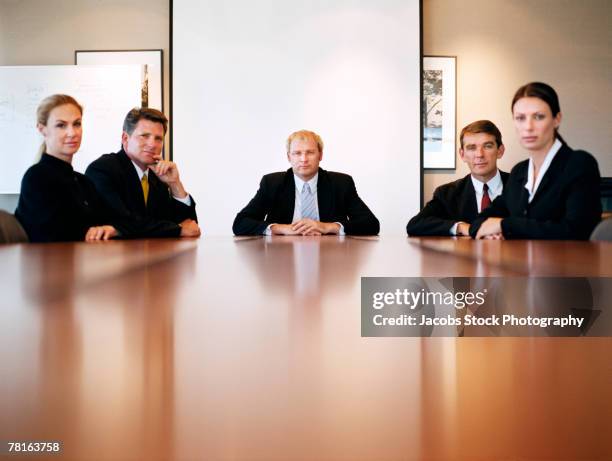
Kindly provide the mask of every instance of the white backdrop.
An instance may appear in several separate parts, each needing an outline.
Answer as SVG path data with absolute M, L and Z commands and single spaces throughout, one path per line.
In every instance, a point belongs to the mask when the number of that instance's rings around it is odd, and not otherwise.
M 257 2 L 246 0 L 174 0 L 173 8 L 173 153 L 186 187 L 196 199 L 199 219 L 207 235 L 230 235 L 234 216 L 254 195 L 263 174 L 289 168 L 285 153 L 285 140 L 290 133 L 299 129 L 310 129 L 320 134 L 325 144 L 322 168 L 352 174 L 359 194 L 381 221 L 381 234 L 405 234 L 406 221 L 419 210 L 420 182 L 419 0 L 332 0 L 328 2 L 279 1 Z

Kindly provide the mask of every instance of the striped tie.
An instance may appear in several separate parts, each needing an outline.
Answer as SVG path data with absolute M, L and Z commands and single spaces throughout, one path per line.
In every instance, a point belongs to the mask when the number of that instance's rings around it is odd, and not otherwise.
M 301 212 L 302 218 L 307 218 L 315 220 L 319 220 L 318 215 L 316 208 L 315 197 L 311 191 L 310 187 L 308 183 L 304 183 L 304 185 L 301 194 Z

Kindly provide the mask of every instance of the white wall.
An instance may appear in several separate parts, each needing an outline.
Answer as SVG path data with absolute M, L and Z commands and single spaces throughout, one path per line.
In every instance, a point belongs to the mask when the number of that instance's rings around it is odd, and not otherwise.
M 303 128 L 319 132 L 325 144 L 322 168 L 345 172 L 354 177 L 360 195 L 381 221 L 381 234 L 404 234 L 407 217 L 418 211 L 420 190 L 419 159 L 419 0 L 378 0 L 315 2 L 292 1 L 276 2 L 174 0 L 173 70 L 173 151 L 185 183 L 198 202 L 198 213 L 207 234 L 230 234 L 233 218 L 255 193 L 262 175 L 289 168 L 285 153 L 285 139 L 291 132 Z

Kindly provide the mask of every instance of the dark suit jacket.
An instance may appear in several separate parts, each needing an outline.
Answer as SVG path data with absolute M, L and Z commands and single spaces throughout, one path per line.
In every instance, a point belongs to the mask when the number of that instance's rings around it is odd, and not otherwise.
M 449 236 L 451 227 L 457 222 L 462 221 L 470 224 L 478 215 L 478 210 L 475 190 L 469 174 L 462 178 L 436 188 L 432 198 L 421 211 L 408 222 L 406 229 L 408 234 L 417 236 L 430 235 Z M 502 184 L 506 184 L 509 174 L 500 170 Z
M 39 162 L 28 169 L 22 179 L 20 196 L 15 215 L 27 234 L 31 242 L 83 241 L 89 227 L 107 224 L 111 224 L 124 236 L 130 236 L 130 228 L 124 225 L 123 220 L 109 209 L 98 193 L 94 185 L 87 177 L 73 170 L 71 164 L 43 152 Z
M 574 151 L 565 144 L 557 153 L 543 177 L 531 203 L 528 202 L 529 193 L 524 187 L 527 181 L 529 161 L 520 162 L 512 170 L 507 184 L 504 188 L 503 194 L 499 197 L 475 219 L 470 228 L 470 236 L 475 237 L 481 224 L 489 217 L 502 217 L 501 227 L 504 237 L 508 239 L 587 239 L 601 218 L 601 205 L 599 189 L 600 175 L 597 162 L 589 153 L 582 151 Z
M 317 186 L 317 198 L 320 221 L 325 222 L 338 222 L 342 224 L 346 234 L 359 235 L 375 235 L 379 233 L 379 222 L 357 193 L 353 179 L 349 175 L 333 172 L 329 172 L 319 168 L 319 174 Z M 253 199 L 237 215 L 233 224 L 233 231 L 235 235 L 262 235 L 269 224 L 290 224 L 293 218 L 295 203 L 295 184 L 293 170 L 289 169 L 285 172 L 271 173 L 262 178 L 259 189 Z
M 195 201 L 191 197 L 191 206 L 187 206 L 173 198 L 167 185 L 160 181 L 151 170 L 148 175 L 149 189 L 147 204 L 145 205 L 141 184 L 137 173 L 132 162 L 122 148 L 118 153 L 103 155 L 89 165 L 85 173 L 92 181 L 103 198 L 116 214 L 126 219 L 130 225 L 131 237 L 178 237 L 180 233 L 179 223 L 186 219 L 197 220 L 195 208 Z

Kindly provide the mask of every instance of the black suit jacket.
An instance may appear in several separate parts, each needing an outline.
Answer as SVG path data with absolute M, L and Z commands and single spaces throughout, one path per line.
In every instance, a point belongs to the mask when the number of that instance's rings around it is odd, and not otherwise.
M 425 235 L 434 236 L 449 236 L 451 227 L 459 221 L 470 223 L 478 216 L 478 210 L 475 190 L 469 173 L 463 178 L 436 188 L 432 198 L 421 211 L 408 222 L 406 229 L 409 235 L 421 236 Z M 502 184 L 506 184 L 509 174 L 500 170 Z
M 22 179 L 20 196 L 15 215 L 25 230 L 31 242 L 83 241 L 89 227 L 107 224 L 113 225 L 124 236 L 130 236 L 130 230 L 121 219 L 110 210 L 99 195 L 94 185 L 87 177 L 73 170 L 71 164 L 43 152 L 39 162 L 28 169 Z
M 504 218 L 501 223 L 502 233 L 506 239 L 556 239 L 573 240 L 588 239 L 592 231 L 601 218 L 601 205 L 599 189 L 600 177 L 597 161 L 589 153 L 582 151 L 574 151 L 564 144 L 557 153 L 543 177 L 532 201 L 528 202 L 529 194 L 525 186 L 528 175 L 529 160 L 522 161 L 514 167 L 502 195 L 495 199 L 491 206 L 482 212 L 470 227 L 470 236 L 475 237 L 482 223 L 489 217 L 499 217 Z
M 131 237 L 178 237 L 181 231 L 179 223 L 186 219 L 197 220 L 195 208 L 195 201 L 191 197 L 191 206 L 187 206 L 173 198 L 167 185 L 160 181 L 150 169 L 148 174 L 149 192 L 147 204 L 145 204 L 140 180 L 132 162 L 122 148 L 118 153 L 103 155 L 89 165 L 85 173 L 95 185 L 99 193 L 116 214 L 124 218 L 129 223 Z
M 317 187 L 317 198 L 320 221 L 325 222 L 338 222 L 342 224 L 346 234 L 359 235 L 375 235 L 379 233 L 379 222 L 364 202 L 358 196 L 353 179 L 348 175 L 335 172 L 329 172 L 319 168 L 319 173 Z M 290 224 L 293 218 L 295 203 L 295 184 L 293 170 L 289 169 L 285 172 L 271 173 L 262 178 L 259 189 L 253 199 L 237 214 L 232 228 L 235 235 L 262 235 L 269 224 Z

